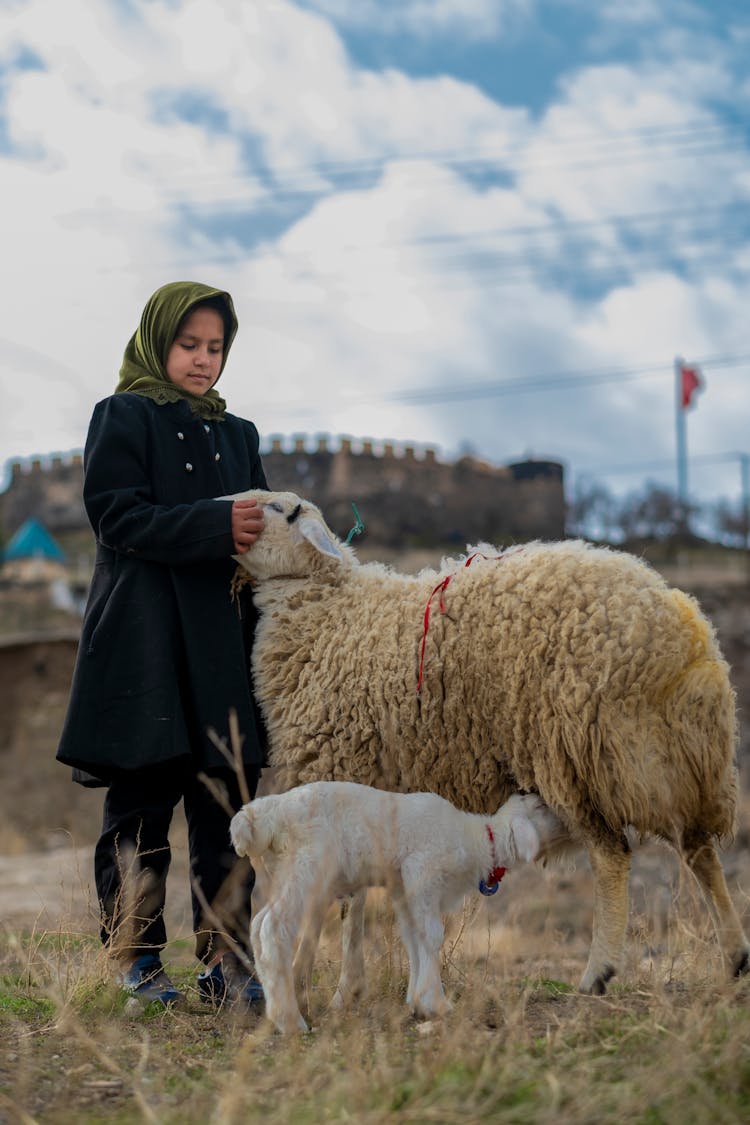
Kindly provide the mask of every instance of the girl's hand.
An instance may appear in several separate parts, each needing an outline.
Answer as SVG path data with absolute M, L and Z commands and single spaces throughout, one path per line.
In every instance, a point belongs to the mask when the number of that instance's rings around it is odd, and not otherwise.
M 232 505 L 232 532 L 236 554 L 245 554 L 256 540 L 263 530 L 264 524 L 263 512 L 255 499 L 235 500 Z

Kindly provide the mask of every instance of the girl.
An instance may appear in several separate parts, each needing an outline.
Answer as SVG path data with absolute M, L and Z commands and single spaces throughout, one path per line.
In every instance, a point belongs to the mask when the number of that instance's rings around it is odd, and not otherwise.
M 97 553 L 58 760 L 73 766 L 75 781 L 107 785 L 102 832 L 95 849 L 95 878 L 102 919 L 102 940 L 119 962 L 124 990 L 144 1002 L 176 1003 L 183 999 L 163 970 L 165 883 L 170 860 L 168 832 L 174 807 L 182 799 L 187 817 L 196 954 L 205 967 L 197 980 L 202 997 L 211 1001 L 262 1002 L 260 985 L 231 951 L 231 938 L 248 954 L 249 903 L 255 875 L 248 863 L 239 864 L 229 844 L 229 812 L 242 806 L 239 781 L 208 732 L 227 740 L 229 710 L 235 710 L 242 736 L 242 757 L 250 793 L 254 796 L 264 758 L 264 729 L 250 688 L 249 657 L 255 614 L 246 590 L 233 602 L 229 590 L 235 567 L 230 555 L 246 552 L 262 531 L 262 515 L 255 501 L 218 501 L 213 497 L 266 486 L 255 425 L 230 414 L 215 388 L 238 327 L 230 294 L 198 283 L 178 282 L 162 286 L 147 302 L 138 329 L 127 346 L 115 394 L 96 404 L 84 453 L 84 503 L 97 540 Z M 218 802 L 198 774 L 208 774 L 227 800 Z

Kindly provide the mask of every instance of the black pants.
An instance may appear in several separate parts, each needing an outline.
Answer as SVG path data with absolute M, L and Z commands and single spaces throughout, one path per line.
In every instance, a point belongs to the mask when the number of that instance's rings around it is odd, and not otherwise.
M 240 859 L 232 849 L 229 834 L 230 815 L 188 763 L 179 761 L 130 772 L 124 772 L 112 781 L 105 796 L 102 832 L 95 849 L 95 879 L 102 920 L 101 938 L 118 959 L 128 961 L 147 951 L 160 953 L 167 941 L 164 917 L 166 882 L 171 856 L 168 834 L 174 809 L 182 798 L 188 827 L 192 909 L 197 958 L 205 962 L 229 947 L 227 933 L 249 955 L 250 898 L 256 876 L 246 857 Z M 235 771 L 228 768 L 211 772 L 212 782 L 222 790 L 233 812 L 243 804 Z M 246 780 L 251 797 L 255 795 L 261 767 L 245 766 Z

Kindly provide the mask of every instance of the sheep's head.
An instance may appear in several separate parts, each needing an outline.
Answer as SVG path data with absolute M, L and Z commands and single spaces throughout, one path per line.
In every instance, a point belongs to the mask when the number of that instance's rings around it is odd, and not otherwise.
M 341 543 L 327 526 L 319 509 L 312 503 L 292 493 L 251 490 L 222 499 L 256 499 L 264 514 L 265 526 L 262 534 L 246 554 L 234 556 L 243 569 L 247 571 L 253 580 L 259 582 L 276 577 L 304 577 L 313 573 L 321 573 L 341 565 L 344 560 L 352 557 L 350 549 Z

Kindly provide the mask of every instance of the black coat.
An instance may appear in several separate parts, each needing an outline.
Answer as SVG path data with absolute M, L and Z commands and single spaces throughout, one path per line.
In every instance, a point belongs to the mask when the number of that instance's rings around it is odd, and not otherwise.
M 57 759 L 106 780 L 115 769 L 134 769 L 191 754 L 197 769 L 227 765 L 207 734 L 210 727 L 227 738 L 229 709 L 237 711 L 245 762 L 259 764 L 264 760 L 264 730 L 250 687 L 249 660 L 255 613 L 247 591 L 234 603 L 229 590 L 236 565 L 232 559 L 231 504 L 213 497 L 267 486 L 259 454 L 258 432 L 252 423 L 228 414 L 223 421 L 206 424 L 183 402 L 161 405 L 134 393 L 111 396 L 95 406 L 84 455 L 84 501 L 97 541 L 96 563 L 86 608 L 68 708 Z

